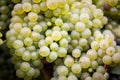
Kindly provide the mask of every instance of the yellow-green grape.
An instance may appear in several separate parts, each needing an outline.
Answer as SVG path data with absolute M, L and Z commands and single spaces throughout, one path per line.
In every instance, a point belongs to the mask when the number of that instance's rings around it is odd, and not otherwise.
M 112 56 L 115 52 L 115 48 L 113 47 L 108 47 L 106 50 L 106 54 L 110 56 Z
M 78 80 L 77 76 L 73 75 L 75 74 L 71 74 L 69 75 L 67 80 Z
M 103 66 L 98 66 L 98 69 L 97 67 L 96 71 L 104 74 L 105 72 L 105 67 Z
M 29 37 L 28 37 L 24 39 L 24 44 L 27 46 L 31 46 L 33 42 L 33 40 Z
M 91 49 L 87 51 L 86 55 L 90 60 L 94 60 L 97 59 L 97 52 L 94 50 Z
M 86 38 L 86 39 L 90 37 L 91 35 L 91 30 L 90 29 L 86 29 L 82 32 L 81 33 L 82 38 Z
M 103 15 L 103 11 L 100 9 L 96 9 L 93 14 L 95 18 L 102 19 Z
M 57 72 L 59 76 L 67 76 L 69 71 L 67 67 L 62 65 L 57 67 Z
M 99 72 L 95 72 L 92 76 L 92 79 L 95 80 L 106 80 L 103 74 Z
M 41 32 L 42 30 L 42 26 L 38 24 L 33 27 L 33 31 L 37 32 Z
M 31 59 L 34 60 L 38 59 L 39 58 L 39 54 L 37 52 L 33 52 L 29 55 L 31 55 Z
M 63 8 L 65 6 L 66 2 L 66 0 L 57 0 L 58 3 L 58 7 Z
M 68 40 L 66 38 L 62 38 L 59 42 L 60 47 L 63 47 L 67 48 L 68 46 Z
M 14 7 L 14 10 L 16 14 L 20 14 L 24 13 L 24 12 L 22 4 L 18 3 L 20 4 L 16 4 Z
M 93 69 L 97 69 L 97 68 L 99 65 L 97 61 L 92 61 L 90 67 Z
M 58 57 L 65 57 L 67 54 L 67 49 L 63 47 L 59 47 L 59 50 L 57 51 L 58 55 Z
M 19 68 L 16 72 L 17 77 L 22 78 L 26 77 L 25 76 L 25 73 L 21 70 Z
M 32 22 L 34 22 L 38 20 L 38 14 L 34 13 L 35 12 L 31 12 L 29 13 L 28 14 L 28 19 Z
M 80 64 L 76 63 L 74 64 L 73 64 L 71 68 L 72 72 L 76 74 L 81 73 L 82 70 Z
M 43 57 L 47 57 L 50 53 L 50 49 L 46 46 L 42 46 L 39 50 L 39 54 Z
M 43 11 L 47 11 L 48 9 L 46 2 L 40 2 L 40 10 Z
M 67 77 L 63 76 L 59 76 L 58 79 L 59 80 L 67 80 Z
M 76 31 L 81 32 L 85 30 L 85 24 L 81 22 L 77 22 L 75 25 L 75 27 Z
M 120 63 L 120 53 L 115 53 L 112 57 L 113 62 L 117 64 L 118 63 Z
M 52 10 L 56 9 L 58 7 L 58 3 L 57 0 L 47 0 L 47 2 L 46 3 L 48 8 Z
M 106 53 L 106 51 L 100 48 L 99 50 L 98 48 L 98 52 L 97 52 L 99 57 L 103 57 Z
M 59 18 L 55 20 L 55 24 L 56 26 L 60 26 L 64 24 L 63 23 L 62 19 Z
M 40 33 L 36 32 L 32 32 L 31 35 L 32 40 L 36 42 L 40 40 L 41 36 Z
M 72 57 L 69 55 L 68 54 L 65 58 L 64 62 L 65 66 L 70 67 L 74 64 L 74 60 L 73 57 Z
M 91 44 L 91 48 L 94 50 L 98 50 L 99 48 L 99 43 L 96 41 L 92 41 Z
M 15 40 L 13 43 L 13 48 L 17 49 L 23 47 L 24 43 L 23 45 L 23 41 L 19 40 Z
M 24 53 L 22 55 L 22 59 L 25 61 L 29 61 L 31 58 L 30 52 L 28 51 L 24 51 Z
M 21 29 L 20 34 L 21 35 L 24 37 L 29 37 L 31 34 L 31 29 L 27 27 L 25 27 Z
M 90 66 L 90 62 L 91 63 L 89 58 L 85 56 L 84 56 L 80 58 L 79 61 L 80 64 L 82 68 L 86 69 L 87 68 Z
M 102 28 L 102 26 L 103 28 L 102 23 L 100 19 L 96 19 L 96 17 L 93 21 L 93 27 L 96 28 Z
M 33 4 L 32 7 L 31 11 L 36 13 L 40 13 L 40 6 L 37 4 Z
M 42 1 L 40 0 L 31 0 L 35 3 L 40 3 Z
M 59 41 L 62 37 L 62 33 L 61 35 L 60 31 L 53 31 L 52 34 L 52 39 L 55 41 Z
M 107 55 L 105 55 L 102 60 L 103 60 L 103 63 L 107 65 L 110 65 L 112 62 L 112 57 Z
M 49 57 L 51 60 L 56 60 L 57 58 L 57 53 L 55 52 L 50 52 Z
M 82 13 L 80 16 L 80 21 L 84 23 L 88 23 L 90 17 L 89 16 L 87 13 Z
M 79 43 L 79 45 L 83 47 L 87 45 L 87 39 L 83 38 L 80 38 Z
M 59 48 L 58 44 L 55 42 L 54 42 L 50 44 L 50 49 L 53 51 L 57 51 Z
M 79 58 L 81 55 L 81 50 L 79 49 L 73 49 L 72 54 L 73 57 L 75 58 Z
M 109 44 L 107 40 L 101 40 L 100 43 L 100 48 L 104 50 L 108 48 L 109 46 Z
M 23 10 L 26 12 L 30 12 L 32 8 L 32 7 L 31 3 L 27 2 L 26 2 L 22 4 Z
M 71 23 L 76 24 L 79 20 L 79 15 L 77 14 L 72 14 L 71 13 L 70 18 Z
M 27 62 L 22 62 L 20 66 L 20 70 L 24 72 L 27 72 L 30 68 L 30 64 Z

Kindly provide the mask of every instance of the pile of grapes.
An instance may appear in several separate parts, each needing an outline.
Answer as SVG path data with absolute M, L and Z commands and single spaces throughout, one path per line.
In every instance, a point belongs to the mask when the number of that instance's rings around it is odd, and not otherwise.
M 111 80 L 115 80 L 111 76 L 111 70 L 116 67 L 118 68 L 120 61 L 120 4 L 120 0 L 0 0 L 0 49 L 1 53 L 0 58 L 0 65 L 1 67 L 0 72 L 6 73 L 5 75 L 0 73 L 0 80 Z M 11 77 L 4 77 L 8 75 Z

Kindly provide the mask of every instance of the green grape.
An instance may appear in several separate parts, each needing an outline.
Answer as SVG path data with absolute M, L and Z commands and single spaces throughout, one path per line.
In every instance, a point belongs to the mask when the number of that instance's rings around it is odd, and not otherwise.
M 79 45 L 83 47 L 86 45 L 87 45 L 87 40 L 84 38 L 80 38 L 79 41 Z
M 76 24 L 79 20 L 79 15 L 77 14 L 71 14 L 70 19 L 70 20 L 72 24 Z M 83 25 L 82 23 L 81 25 Z
M 22 56 L 25 50 L 25 49 L 26 48 L 22 47 L 20 48 L 19 48 L 15 50 L 15 54 L 18 56 Z
M 112 56 L 115 52 L 115 48 L 113 47 L 108 47 L 106 50 L 106 54 L 110 56 Z
M 86 28 L 92 28 L 93 25 L 92 21 L 88 21 L 86 24 Z
M 31 46 L 26 47 L 27 50 L 31 52 L 35 51 L 36 50 L 35 46 L 31 45 Z
M 100 43 L 100 48 L 103 49 L 103 50 L 108 48 L 109 46 L 109 44 L 107 40 L 101 40 Z
M 56 60 L 57 58 L 57 53 L 55 52 L 50 52 L 49 57 L 51 60 Z
M 38 4 L 33 4 L 32 7 L 31 11 L 36 13 L 40 13 L 40 6 Z M 39 16 L 39 15 L 38 15 Z M 39 17 L 38 18 L 39 18 Z
M 47 57 L 50 53 L 50 49 L 46 46 L 42 46 L 39 50 L 39 54 L 43 57 Z
M 39 54 L 36 52 L 32 52 L 31 55 L 31 59 L 34 60 L 38 59 Z
M 76 31 L 81 32 L 85 30 L 85 24 L 81 22 L 77 22 L 75 25 L 75 27 Z
M 112 57 L 107 55 L 105 55 L 102 60 L 103 60 L 103 63 L 107 65 L 110 65 L 112 62 Z
M 89 16 L 87 13 L 82 13 L 80 16 L 80 21 L 84 23 L 88 23 L 90 17 Z
M 89 38 L 91 35 L 91 30 L 89 29 L 85 29 L 81 34 L 82 37 L 85 38 Z
M 17 77 L 22 78 L 24 78 L 25 77 L 25 73 L 19 69 L 16 71 L 16 73 Z
M 63 76 L 59 76 L 58 79 L 59 80 L 67 80 L 67 77 Z
M 83 72 L 81 75 L 80 79 L 83 80 L 91 75 L 87 72 Z
M 70 67 L 74 64 L 74 59 L 69 55 L 68 54 L 65 58 L 64 62 L 65 66 Z
M 120 53 L 115 53 L 112 57 L 113 62 L 116 63 L 120 63 Z
M 17 49 L 23 47 L 24 43 L 23 45 L 23 41 L 19 40 L 15 40 L 13 43 L 13 48 Z
M 79 39 L 80 37 L 80 33 L 75 30 L 73 30 L 70 35 L 72 39 Z
M 48 36 L 48 37 L 45 38 L 45 44 L 48 45 L 52 43 L 53 43 L 53 39 L 52 38 Z
M 65 57 L 67 54 L 67 49 L 62 47 L 59 47 L 59 49 L 57 53 L 58 53 L 58 57 Z
M 63 38 L 67 38 L 68 36 L 68 32 L 64 30 L 62 30 L 61 33 Z
M 68 40 L 65 38 L 63 38 L 59 41 L 60 47 L 65 47 L 65 49 L 68 45 Z
M 111 6 L 115 6 L 118 2 L 120 0 L 106 0 L 107 3 Z
M 81 55 L 81 50 L 79 49 L 73 49 L 72 54 L 73 57 L 75 58 L 79 58 Z
M 89 67 L 91 62 L 90 63 L 90 59 L 87 57 L 84 56 L 80 58 L 79 61 L 80 64 L 82 68 L 86 68 L 85 69 Z
M 57 41 L 61 39 L 62 37 L 61 33 L 58 31 L 53 31 L 52 34 L 52 39 L 55 41 Z
M 66 2 L 66 0 L 59 0 L 57 1 L 58 3 L 58 7 L 63 8 L 65 6 Z
M 34 68 L 30 68 L 29 71 L 26 72 L 26 74 L 27 76 L 31 77 L 35 75 L 35 71 Z
M 42 1 L 40 0 L 31 0 L 35 3 L 40 3 Z
M 69 31 L 70 29 L 69 25 L 67 24 L 69 23 L 65 23 L 61 26 L 62 30 Z
M 92 80 L 92 78 L 90 77 L 86 77 L 85 80 Z
M 64 24 L 63 23 L 62 19 L 59 18 L 55 20 L 55 24 L 56 26 L 60 26 Z
M 22 59 L 25 61 L 29 61 L 31 58 L 30 52 L 28 51 L 24 51 L 24 53 L 22 55 Z
M 57 72 L 59 76 L 67 76 L 69 71 L 68 72 L 68 68 L 65 66 L 61 66 L 63 65 L 57 67 Z
M 30 12 L 32 8 L 32 7 L 31 3 L 28 2 L 24 2 L 22 5 L 24 11 L 26 12 Z
M 51 36 L 52 32 L 51 28 L 50 30 L 49 28 L 45 33 L 46 36 Z
M 93 27 L 95 28 L 99 28 L 104 27 L 102 25 L 102 21 L 101 23 L 100 19 L 94 19 L 93 22 Z
M 30 28 L 26 27 L 25 27 L 21 29 L 20 34 L 24 37 L 29 37 L 31 35 L 31 31 Z
M 78 80 L 78 79 L 74 74 L 70 74 L 72 75 L 69 75 L 67 80 Z
M 35 12 L 31 12 L 29 13 L 28 14 L 28 19 L 32 22 L 34 22 L 38 20 L 38 14 L 34 13 Z
M 54 42 L 50 44 L 50 49 L 53 51 L 57 51 L 59 48 L 58 44 L 55 42 Z
M 91 44 L 91 48 L 94 50 L 98 50 L 99 48 L 99 43 L 96 41 L 92 41 Z
M 90 60 L 94 60 L 97 59 L 97 52 L 95 50 L 89 49 L 86 54 L 86 55 Z
M 97 51 L 99 57 L 103 57 L 106 53 L 105 50 L 101 49 L 98 49 L 98 53 Z
M 95 18 L 101 19 L 103 16 L 103 11 L 100 9 L 96 9 L 93 14 Z
M 76 63 L 74 64 L 73 64 L 71 68 L 72 72 L 76 74 L 80 73 L 82 69 L 81 68 L 80 64 Z
M 31 46 L 33 42 L 33 40 L 29 37 L 28 37 L 24 39 L 24 44 L 27 46 Z
M 37 78 L 40 74 L 40 70 L 39 69 L 35 69 L 35 75 L 32 77 Z
M 105 73 L 105 69 L 104 66 L 98 66 L 98 69 L 97 67 L 96 71 L 104 74 Z
M 22 24 L 20 23 L 15 23 L 13 28 L 16 32 L 20 32 L 20 31 L 22 28 Z
M 97 69 L 98 65 L 98 62 L 96 61 L 92 61 L 90 67 L 93 69 Z
M 33 27 L 33 31 L 37 32 L 41 32 L 42 30 L 42 29 L 41 25 L 38 24 Z
M 36 32 L 32 32 L 31 35 L 32 40 L 36 42 L 40 40 L 41 36 L 40 38 L 40 33 Z
M 30 68 L 30 64 L 27 62 L 22 62 L 20 66 L 20 70 L 24 72 L 27 72 Z
M 47 11 L 48 9 L 46 2 L 40 2 L 40 10 L 43 11 Z
M 40 67 L 42 63 L 40 59 L 35 59 L 37 60 L 32 61 L 33 66 L 38 67 Z
M 95 72 L 92 77 L 93 80 L 106 80 L 102 73 L 98 72 Z
M 50 1 L 52 0 L 47 0 L 47 2 L 46 3 L 48 8 L 52 10 L 56 9 L 58 7 L 58 3 L 57 0 L 52 1 L 54 0 Z
M 14 7 L 14 10 L 16 14 L 20 14 L 24 13 L 24 11 L 22 5 L 23 4 L 18 3 L 20 4 L 16 4 Z
M 38 43 L 39 48 L 46 45 L 45 42 L 45 40 L 41 39 Z

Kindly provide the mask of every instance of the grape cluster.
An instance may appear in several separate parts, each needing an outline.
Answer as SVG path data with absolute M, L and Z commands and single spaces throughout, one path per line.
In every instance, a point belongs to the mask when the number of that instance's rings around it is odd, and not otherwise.
M 106 66 L 116 65 L 120 63 L 120 53 L 118 49 L 119 46 L 117 46 L 115 41 L 114 40 L 114 36 L 110 30 L 102 30 L 103 27 L 108 21 L 107 17 L 105 17 L 103 12 L 100 8 L 99 10 L 95 5 L 93 5 L 91 0 L 84 0 L 80 1 L 74 0 L 22 0 L 18 0 L 17 4 L 14 7 L 11 13 L 12 15 L 11 22 L 9 26 L 9 30 L 6 34 L 7 41 L 7 45 L 10 49 L 10 53 L 12 56 L 12 62 L 15 66 L 16 71 L 16 75 L 20 78 L 24 78 L 24 80 L 31 80 L 38 77 L 40 74 L 40 69 L 42 69 L 44 65 L 43 66 L 43 62 L 44 58 L 48 63 L 54 63 L 54 69 L 53 78 L 50 79 L 52 80 L 79 80 L 77 79 L 86 80 L 104 80 L 108 79 L 108 74 L 106 68 Z

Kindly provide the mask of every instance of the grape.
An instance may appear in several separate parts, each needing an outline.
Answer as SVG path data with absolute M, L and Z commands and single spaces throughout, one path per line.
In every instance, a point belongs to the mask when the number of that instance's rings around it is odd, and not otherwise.
M 22 59 L 25 61 L 29 61 L 31 59 L 30 52 L 29 51 L 25 51 L 22 55 Z
M 68 79 L 64 76 L 59 76 L 58 80 L 66 80 Z
M 26 2 L 22 4 L 23 10 L 26 12 L 30 12 L 32 8 L 32 5 L 28 2 Z
M 73 49 L 72 54 L 73 57 L 78 58 L 81 56 L 81 50 L 77 49 Z
M 24 44 L 27 46 L 31 46 L 33 42 L 34 41 L 30 38 L 28 37 L 24 39 Z
M 37 32 L 41 32 L 42 30 L 42 26 L 38 24 L 39 25 L 35 25 L 33 28 L 33 31 Z
M 69 55 L 68 54 L 65 58 L 64 62 L 65 66 L 70 67 L 74 64 L 74 59 Z
M 41 0 L 31 0 L 35 3 L 40 3 Z
M 51 60 L 56 60 L 57 58 L 57 53 L 55 52 L 50 52 L 49 57 Z
M 112 56 L 115 52 L 115 48 L 113 47 L 108 47 L 106 50 L 106 54 L 110 56 Z
M 58 4 L 57 0 L 51 1 L 52 0 L 47 0 L 47 2 L 46 3 L 48 8 L 52 10 L 56 9 L 58 6 Z
M 67 55 L 67 51 L 66 48 L 60 47 L 58 51 L 59 52 L 57 52 L 59 57 L 65 57 Z
M 76 31 L 80 32 L 84 31 L 85 27 L 85 24 L 81 22 L 77 22 L 75 25 L 75 27 Z
M 60 26 L 64 24 L 63 23 L 62 19 L 59 18 L 55 20 L 55 24 L 56 26 Z
M 86 13 L 82 13 L 80 16 L 80 21 L 84 23 L 87 23 L 89 20 L 89 15 Z
M 112 62 L 112 57 L 107 55 L 106 54 L 103 58 L 103 63 L 107 65 L 110 65 Z
M 64 66 L 59 66 L 57 69 L 57 73 L 61 76 L 67 76 L 68 74 L 68 68 Z
M 32 22 L 34 22 L 38 20 L 38 15 L 36 13 L 32 12 L 31 11 L 28 15 L 28 19 Z
M 92 77 L 93 80 L 106 80 L 102 73 L 98 72 L 95 72 Z
M 52 34 L 52 39 L 55 41 L 57 41 L 61 39 L 62 37 L 61 33 L 58 31 L 53 31 Z
M 96 71 L 104 74 L 105 72 L 105 68 L 102 66 L 98 66 L 97 70 Z
M 99 43 L 96 41 L 92 41 L 91 44 L 91 48 L 94 50 L 98 50 L 99 48 Z
M 23 47 L 24 43 L 23 45 L 23 41 L 19 40 L 15 40 L 13 44 L 13 47 L 16 49 Z
M 67 80 L 74 80 L 72 79 L 77 80 L 78 80 L 76 76 L 72 74 L 70 75 L 69 75 Z
M 120 57 L 119 59 L 120 55 L 119 53 L 115 53 L 112 57 L 113 62 L 115 63 L 119 63 L 120 61 Z
M 81 68 L 80 64 L 76 63 L 74 64 L 73 64 L 71 68 L 73 73 L 77 74 L 81 72 L 82 69 Z
M 50 49 L 46 46 L 42 46 L 39 50 L 39 54 L 43 57 L 45 57 L 49 55 L 50 53 Z
M 87 51 L 86 55 L 90 60 L 94 60 L 97 59 L 97 52 L 94 50 L 91 49 Z
M 19 69 L 16 71 L 16 73 L 17 77 L 22 78 L 24 78 L 25 74 L 24 72 Z
M 80 58 L 79 62 L 82 68 L 86 68 L 85 69 L 89 67 L 90 65 L 90 59 L 87 57 L 84 56 Z
M 27 62 L 23 62 L 22 64 L 21 62 L 20 69 L 21 71 L 26 72 L 30 69 L 30 64 Z

